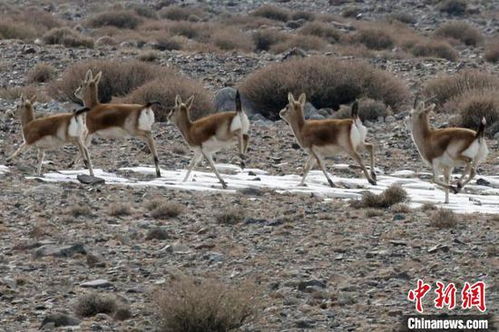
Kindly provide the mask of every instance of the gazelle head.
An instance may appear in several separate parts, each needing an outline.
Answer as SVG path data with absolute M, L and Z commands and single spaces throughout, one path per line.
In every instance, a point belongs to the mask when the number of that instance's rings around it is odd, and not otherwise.
M 288 104 L 279 112 L 279 116 L 284 120 L 289 123 L 294 114 L 299 111 L 302 111 L 304 106 L 306 102 L 306 97 L 305 93 L 302 93 L 298 99 L 299 100 L 295 100 L 293 95 L 290 91 L 290 93 L 288 93 Z
M 186 102 L 184 103 L 181 98 L 180 95 L 176 95 L 174 108 L 171 110 L 167 117 L 167 122 L 170 123 L 174 123 L 176 124 L 180 118 L 181 113 L 188 113 L 192 106 L 193 105 L 194 95 L 188 98 Z
M 74 96 L 79 99 L 85 103 L 86 102 L 85 98 L 94 98 L 91 94 L 95 93 L 96 98 L 97 96 L 97 88 L 99 83 L 102 76 L 102 70 L 94 76 L 90 68 L 86 74 L 84 79 L 78 88 L 74 92 Z
M 22 112 L 27 109 L 32 109 L 33 105 L 36 101 L 38 96 L 34 95 L 30 98 L 25 97 L 22 93 L 21 95 L 18 103 L 16 106 L 16 113 L 18 113 Z

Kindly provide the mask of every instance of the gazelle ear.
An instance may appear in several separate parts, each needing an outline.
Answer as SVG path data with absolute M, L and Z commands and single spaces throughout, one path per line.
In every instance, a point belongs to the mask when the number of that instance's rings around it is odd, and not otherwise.
M 288 94 L 288 100 L 290 104 L 291 102 L 291 104 L 295 102 L 295 100 L 293 95 L 290 91 Z
M 182 102 L 180 95 L 176 95 L 175 100 L 175 106 L 179 106 L 183 103 Z
M 429 113 L 435 109 L 436 105 L 435 103 L 431 104 L 425 111 L 427 113 Z
M 91 69 L 88 69 L 88 71 L 86 73 L 84 80 L 88 82 L 89 81 L 92 79 L 92 73 Z
M 37 95 L 35 95 L 37 94 L 33 95 L 30 99 L 31 104 L 34 104 L 35 103 L 37 99 Z
M 25 98 L 23 93 L 21 93 L 20 98 L 20 102 L 23 103 L 25 102 Z
M 302 93 L 299 98 L 298 100 L 301 105 L 304 106 L 306 101 L 306 97 L 305 93 Z
M 192 95 L 186 102 L 187 107 L 189 110 L 192 106 L 194 98 L 194 95 Z
M 93 78 L 93 81 L 97 84 L 99 83 L 102 76 L 102 71 L 98 71 L 100 72 Z

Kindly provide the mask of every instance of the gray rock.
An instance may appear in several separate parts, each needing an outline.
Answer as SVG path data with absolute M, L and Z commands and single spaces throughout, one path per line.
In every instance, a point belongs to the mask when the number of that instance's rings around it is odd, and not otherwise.
M 46 195 L 59 194 L 63 192 L 65 190 L 60 186 L 52 184 L 40 184 L 40 185 L 33 187 L 25 191 L 26 194 L 42 195 Z
M 108 280 L 102 279 L 99 279 L 91 281 L 81 283 L 80 286 L 86 288 L 103 288 L 112 286 L 112 285 Z
M 386 123 L 391 123 L 395 121 L 395 117 L 391 115 L 390 115 L 386 117 L 385 120 Z
M 84 184 L 96 185 L 97 184 L 104 184 L 105 182 L 105 180 L 101 178 L 96 177 L 84 174 L 81 174 L 77 176 L 78 181 Z
M 215 93 L 214 101 L 214 105 L 217 112 L 234 111 L 236 110 L 235 101 L 236 89 L 231 87 L 226 87 L 219 90 Z M 254 108 L 251 102 L 241 94 L 241 100 L 243 111 L 249 116 L 257 113 Z
M 211 263 L 216 263 L 224 261 L 224 256 L 222 253 L 216 252 L 208 252 L 202 257 L 207 260 Z
M 312 292 L 313 289 L 322 288 L 326 288 L 326 283 L 320 280 L 315 279 L 311 279 L 311 280 L 299 282 L 298 287 L 299 290 L 302 291 L 308 292 Z
M 43 320 L 40 328 L 44 328 L 48 327 L 49 324 L 55 326 L 53 327 L 71 326 L 75 326 L 79 325 L 81 321 L 78 319 L 69 315 L 61 313 L 57 313 L 53 314 L 50 314 L 43 319 L 45 320 Z
M 69 246 L 64 246 L 60 247 L 51 245 L 45 245 L 36 249 L 33 254 L 34 257 L 37 258 L 45 256 L 64 257 L 71 257 L 76 254 L 86 254 L 86 248 L 81 244 L 76 244 Z
M 319 113 L 319 112 L 310 102 L 306 102 L 304 108 L 304 113 L 305 119 L 313 119 L 317 120 L 324 119 L 325 117 Z

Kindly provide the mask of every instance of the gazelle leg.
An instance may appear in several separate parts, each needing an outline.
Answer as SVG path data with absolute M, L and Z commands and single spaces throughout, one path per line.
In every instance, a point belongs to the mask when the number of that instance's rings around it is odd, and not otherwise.
M 364 143 L 364 145 L 365 149 L 369 152 L 370 156 L 370 172 L 372 179 L 376 180 L 377 179 L 375 171 L 375 163 L 374 152 L 374 148 L 373 144 L 369 143 Z
M 239 130 L 237 137 L 238 141 L 239 153 L 240 161 L 240 165 L 241 169 L 244 169 L 245 167 L 245 142 L 242 132 L 241 134 L 241 130 Z
M 457 187 L 458 191 L 461 191 L 463 187 L 467 184 L 475 177 L 476 173 L 476 168 L 473 166 L 471 166 L 469 172 L 468 178 L 463 182 L 461 182 L 461 180 L 458 182 Z
M 25 151 L 28 147 L 28 145 L 27 144 L 23 142 L 19 148 L 10 156 L 5 160 L 8 162 L 10 161 L 21 153 Z
M 78 147 L 80 152 L 79 152 L 82 157 L 83 155 L 85 165 L 89 171 L 90 176 L 94 176 L 93 168 L 92 165 L 90 155 L 87 148 L 85 146 L 81 139 L 78 139 L 78 140 L 76 143 Z
M 335 187 L 334 183 L 333 182 L 330 178 L 325 167 L 322 157 L 315 151 L 314 152 L 313 148 L 310 148 L 310 153 L 313 155 L 317 162 L 319 166 L 323 172 L 328 182 L 331 187 Z
M 433 183 L 445 190 L 452 190 L 455 194 L 458 192 L 456 188 L 451 185 L 440 181 L 439 179 L 439 175 L 438 168 L 434 166 L 433 169 Z
M 359 164 L 365 175 L 369 183 L 373 185 L 376 185 L 376 180 L 372 178 L 370 173 L 369 173 L 362 160 L 360 155 L 355 151 L 353 149 L 349 151 L 347 151 L 352 158 Z M 370 170 L 373 171 L 373 170 L 374 169 Z
M 156 170 L 156 176 L 161 178 L 161 174 L 159 164 L 159 159 L 157 153 L 154 139 L 151 133 L 152 132 L 145 132 L 143 136 L 144 137 L 149 148 L 149 149 L 153 155 L 154 162 Z
M 183 182 L 186 182 L 188 179 L 191 173 L 191 172 L 197 165 L 201 160 L 203 156 L 200 152 L 195 152 L 194 156 L 192 158 L 190 163 L 188 167 L 188 170 L 185 177 L 184 176 Z
M 444 178 L 444 180 L 447 186 L 447 188 L 445 188 L 445 202 L 443 203 L 448 204 L 449 202 L 449 192 L 450 182 L 452 170 L 451 168 L 445 168 L 443 172 Z
M 227 185 L 225 181 L 223 180 L 215 166 L 214 162 L 212 158 L 211 153 L 208 153 L 201 149 L 201 152 L 204 157 L 208 162 L 210 166 L 214 172 L 218 179 L 222 185 L 222 186 L 225 190 L 227 187 Z
M 305 180 L 309 172 L 314 166 L 316 162 L 316 159 L 311 155 L 309 155 L 306 161 L 305 165 L 302 179 L 299 185 L 300 186 L 306 186 Z
M 243 153 L 246 154 L 248 149 L 249 141 L 249 135 L 247 134 L 243 134 Z
M 81 157 L 85 158 L 80 149 L 79 153 L 77 153 L 74 159 L 69 163 L 67 167 L 70 168 L 71 168 L 79 162 Z M 87 152 L 90 145 L 91 141 L 91 136 L 89 135 L 88 134 L 85 138 L 85 145 Z
M 38 160 L 37 175 L 40 176 L 41 176 L 42 164 L 43 164 L 44 156 L 44 151 L 42 149 L 38 149 Z

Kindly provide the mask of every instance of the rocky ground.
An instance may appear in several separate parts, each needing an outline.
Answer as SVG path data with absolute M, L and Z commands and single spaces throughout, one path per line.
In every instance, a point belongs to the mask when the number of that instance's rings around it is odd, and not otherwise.
M 180 274 L 217 278 L 228 284 L 250 279 L 259 290 L 257 317 L 242 328 L 248 331 L 300 331 L 306 329 L 344 331 L 397 331 L 402 313 L 415 313 L 414 304 L 407 300 L 407 294 L 419 278 L 430 284 L 438 280 L 457 283 L 486 281 L 488 312 L 498 316 L 498 262 L 499 216 L 483 214 L 461 215 L 455 228 L 439 229 L 431 226 L 434 210 L 373 210 L 354 209 L 344 200 L 325 201 L 313 195 L 282 194 L 270 190 L 242 191 L 235 194 L 191 192 L 148 187 L 131 187 L 66 183 L 49 184 L 25 177 L 34 173 L 37 153 L 30 151 L 12 163 L 8 172 L 0 175 L 0 331 L 29 331 L 38 329 L 49 314 L 63 313 L 76 318 L 74 306 L 78 298 L 91 291 L 115 295 L 130 306 L 131 318 L 122 321 L 105 314 L 82 319 L 77 328 L 82 331 L 146 331 L 155 329 L 153 296 L 171 277 Z M 77 49 L 39 45 L 11 40 L 0 40 L 1 87 L 23 85 L 26 72 L 38 62 L 50 62 L 60 73 L 72 62 L 93 58 L 131 59 L 139 55 L 140 50 L 119 48 Z M 213 91 L 235 83 L 256 69 L 282 59 L 282 55 L 263 54 L 189 54 L 179 51 L 161 52 L 160 64 L 177 66 L 186 74 L 201 81 Z M 264 169 L 272 174 L 300 174 L 305 158 L 286 124 L 259 119 L 252 124 L 248 167 Z M 377 144 L 377 166 L 387 173 L 402 169 L 428 171 L 421 161 L 405 126 L 406 111 L 374 123 L 367 123 L 369 140 Z M 399 60 L 369 59 L 372 63 L 406 80 L 414 92 L 429 78 L 465 68 L 478 68 L 499 73 L 497 65 L 487 64 L 477 54 L 481 51 L 462 48 L 459 62 L 419 58 Z M 150 165 L 152 159 L 143 143 L 130 139 L 121 141 L 97 140 L 90 150 L 95 167 L 115 172 L 121 167 Z M 169 169 L 186 167 L 192 154 L 172 125 L 157 123 L 155 132 L 162 168 Z M 401 1 L 393 7 L 392 2 L 366 1 L 357 3 L 365 18 L 374 18 L 391 11 L 408 10 L 420 18 L 418 29 L 431 29 L 443 16 L 439 13 L 429 15 L 417 1 Z M 15 107 L 15 100 L 0 99 L 0 165 L 5 165 L 5 159 L 22 141 L 19 122 L 6 111 Z M 47 155 L 44 172 L 65 169 L 77 149 L 69 146 Z M 278 5 L 292 8 L 339 13 L 345 6 L 329 6 L 327 1 L 293 1 Z M 177 217 L 159 218 L 153 215 L 150 201 L 177 203 L 184 208 Z M 489 138 L 490 158 L 479 168 L 479 173 L 493 175 L 499 174 L 498 140 Z M 262 1 L 207 1 L 211 6 L 237 12 L 256 8 Z M 50 101 L 38 104 L 37 112 L 50 114 L 74 106 Z M 470 18 L 486 32 L 497 31 L 497 19 L 484 16 Z M 228 225 L 219 222 L 218 215 L 230 213 L 235 208 L 238 216 L 236 224 Z M 218 153 L 217 162 L 237 163 L 235 150 Z M 336 171 L 343 176 L 361 177 L 358 169 Z M 434 115 L 436 126 L 446 126 L 449 120 L 446 116 Z M 347 157 L 340 156 L 327 163 L 352 163 Z M 151 232 L 163 231 L 163 239 L 150 239 Z M 427 298 L 425 304 L 429 312 L 437 312 Z M 124 215 L 116 215 L 116 209 L 128 206 Z M 107 281 L 88 285 L 83 283 L 100 279 Z

